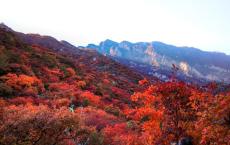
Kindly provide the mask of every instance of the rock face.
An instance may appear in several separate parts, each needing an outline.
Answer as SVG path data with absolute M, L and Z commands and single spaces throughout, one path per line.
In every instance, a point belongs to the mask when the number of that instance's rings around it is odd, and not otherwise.
M 86 47 L 89 48 L 95 49 L 99 52 L 105 55 L 110 55 L 115 59 L 124 63 L 128 63 L 130 67 L 136 68 L 140 69 L 141 67 L 145 69 L 145 73 L 152 74 L 159 73 L 159 71 L 170 71 L 173 63 L 179 68 L 180 74 L 182 76 L 193 78 L 202 79 L 210 81 L 219 81 L 230 82 L 230 56 L 223 53 L 202 51 L 196 48 L 188 47 L 178 47 L 171 45 L 165 44 L 161 42 L 144 42 L 132 43 L 127 41 L 123 41 L 119 43 L 111 40 L 105 40 L 98 45 L 90 44 Z M 149 70 L 146 73 L 146 69 Z M 152 68 L 154 68 L 154 72 Z

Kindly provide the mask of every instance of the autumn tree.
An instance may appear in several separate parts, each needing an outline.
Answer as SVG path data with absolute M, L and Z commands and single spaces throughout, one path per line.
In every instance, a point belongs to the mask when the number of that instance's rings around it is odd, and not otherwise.
M 75 96 L 74 101 L 73 99 L 73 104 L 75 104 L 77 106 L 81 106 L 85 107 L 90 105 L 91 106 L 97 106 L 101 105 L 100 97 L 96 95 L 95 95 L 89 91 L 79 91 Z
M 158 83 L 152 85 L 142 93 L 136 93 L 131 97 L 132 101 L 136 104 L 137 108 L 129 110 L 125 113 L 132 119 L 139 121 L 142 125 L 142 130 L 152 136 L 153 144 L 163 143 L 167 144 L 171 142 L 178 142 L 181 138 L 185 136 L 189 136 L 187 130 L 192 129 L 191 124 L 196 118 L 195 114 L 193 109 L 189 103 L 189 98 L 191 95 L 191 91 L 193 87 L 181 82 L 167 82 L 163 83 Z
M 215 95 L 212 94 L 207 91 L 198 94 L 198 93 L 193 92 L 191 98 L 190 96 L 191 103 L 193 107 L 196 111 L 196 113 L 198 117 L 196 122 L 195 123 L 195 133 L 194 135 L 196 140 L 195 140 L 197 144 L 216 144 L 227 145 L 229 144 L 230 136 L 230 93 L 223 93 Z
M 70 111 L 66 108 L 55 109 L 51 109 L 46 106 L 42 105 L 38 106 L 35 106 L 28 104 L 24 106 L 16 106 L 12 105 L 8 107 L 4 107 L 3 112 L 3 118 L 1 118 L 0 135 L 0 144 L 4 145 L 15 144 L 30 144 L 34 145 L 39 144 L 61 144 L 65 145 L 74 144 L 85 144 L 88 142 L 92 142 L 92 140 L 95 135 L 96 131 L 92 128 L 86 127 L 81 125 L 79 116 L 75 113 Z
M 4 91 L 7 93 L 9 93 L 9 91 L 12 91 L 13 94 L 18 95 L 36 95 L 43 92 L 44 90 L 43 84 L 41 80 L 34 76 L 29 76 L 21 74 L 21 75 L 14 74 L 10 73 L 7 73 L 9 74 L 0 77 L 0 86 L 4 87 L 5 89 Z

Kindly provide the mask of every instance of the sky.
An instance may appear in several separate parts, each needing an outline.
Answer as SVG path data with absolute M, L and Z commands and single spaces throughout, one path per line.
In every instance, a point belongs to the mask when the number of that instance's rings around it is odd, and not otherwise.
M 93 43 L 97 44 L 106 39 L 111 39 L 119 42 L 125 40 L 133 42 L 145 41 L 144 42 L 158 41 L 179 46 L 186 46 L 195 47 L 207 51 L 213 51 L 224 52 L 230 55 L 230 0 L 0 0 L 0 22 L 3 22 L 14 30 L 26 33 L 38 33 L 42 35 L 50 35 L 60 40 L 65 40 L 77 46 L 85 46 L 89 43 Z

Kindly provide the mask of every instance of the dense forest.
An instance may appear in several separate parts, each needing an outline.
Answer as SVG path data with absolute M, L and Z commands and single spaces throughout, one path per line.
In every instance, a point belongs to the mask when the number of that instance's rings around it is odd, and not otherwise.
M 229 145 L 230 135 L 230 87 L 227 85 L 222 85 L 214 82 L 204 85 L 193 84 L 180 81 L 174 76 L 178 68 L 172 66 L 172 76 L 170 80 L 165 82 L 152 77 L 145 76 L 102 55 L 93 50 L 68 49 L 64 50 L 50 47 L 35 43 L 30 40 L 43 39 L 44 36 L 36 35 L 29 35 L 30 43 L 26 42 L 24 37 L 20 34 L 0 27 L 0 144 L 3 145 L 118 145 L 162 145 L 177 144 L 184 145 L 188 144 L 215 145 Z

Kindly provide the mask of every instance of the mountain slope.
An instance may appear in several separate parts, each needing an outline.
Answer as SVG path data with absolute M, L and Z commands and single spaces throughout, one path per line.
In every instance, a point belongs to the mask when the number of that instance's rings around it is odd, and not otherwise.
M 80 82 L 84 91 L 88 91 L 102 96 L 101 100 L 109 104 L 113 103 L 114 99 L 120 106 L 129 102 L 129 97 L 134 91 L 138 89 L 138 81 L 142 79 L 144 76 L 136 72 L 121 64 L 120 64 L 109 58 L 104 56 L 93 50 L 81 50 L 65 41 L 59 41 L 49 36 L 41 36 L 37 34 L 25 34 L 16 32 L 4 25 L 0 26 L 0 44 L 1 48 L 0 63 L 0 75 L 4 76 L 10 73 L 12 74 L 21 75 L 34 76 L 42 81 L 45 89 L 41 92 L 36 92 L 32 93 L 32 96 L 64 96 L 77 93 L 74 92 L 79 92 L 79 88 L 74 88 L 69 91 L 68 86 L 71 88 L 75 85 L 81 85 L 77 83 Z M 0 95 L 1 96 L 7 96 L 11 97 L 16 96 L 20 96 L 20 93 L 15 92 L 3 93 L 8 91 L 3 89 Z M 67 88 L 54 91 L 48 86 L 52 86 L 61 87 L 66 86 Z M 127 87 L 129 89 L 123 89 Z M 26 96 L 25 92 L 24 96 Z
M 144 67 L 151 70 L 146 72 L 148 74 L 154 74 L 158 72 L 157 70 L 162 71 L 162 70 L 169 71 L 174 63 L 178 68 L 180 68 L 181 73 L 180 76 L 202 79 L 212 81 L 221 81 L 230 82 L 230 56 L 223 53 L 212 52 L 208 52 L 202 51 L 198 49 L 189 47 L 177 47 L 172 45 L 168 45 L 160 42 L 144 42 L 132 43 L 127 41 L 123 41 L 119 43 L 115 42 L 111 40 L 105 40 L 98 45 L 90 44 L 86 47 L 94 49 L 103 54 L 111 56 L 117 59 L 117 60 L 122 59 L 121 63 L 125 60 L 130 61 L 135 64 L 131 67 L 147 65 Z M 154 66 L 154 70 L 150 69 Z

